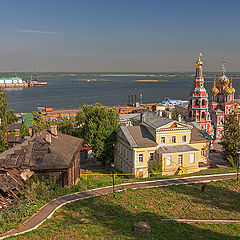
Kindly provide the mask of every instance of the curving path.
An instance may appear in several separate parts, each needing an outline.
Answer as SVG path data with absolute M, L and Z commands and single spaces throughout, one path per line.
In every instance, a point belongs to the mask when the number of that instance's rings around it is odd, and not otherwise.
M 68 195 L 63 196 L 52 200 L 45 205 L 35 214 L 28 220 L 27 220 L 22 228 L 12 230 L 0 236 L 0 240 L 12 236 L 14 236 L 25 233 L 37 228 L 47 219 L 51 217 L 55 211 L 64 205 L 78 200 L 94 197 L 110 193 L 113 191 L 112 185 L 107 187 L 100 188 L 79 192 Z M 115 191 L 120 191 L 124 189 L 148 188 L 165 186 L 185 184 L 198 183 L 202 183 L 221 180 L 228 179 L 236 178 L 236 173 L 229 173 L 231 174 L 226 174 L 206 175 L 189 177 L 179 178 L 166 179 L 143 182 L 130 183 L 120 184 L 115 186 Z M 161 222 L 167 222 L 171 221 L 189 223 L 195 222 L 216 223 L 240 223 L 240 220 L 199 220 L 177 219 L 162 219 Z

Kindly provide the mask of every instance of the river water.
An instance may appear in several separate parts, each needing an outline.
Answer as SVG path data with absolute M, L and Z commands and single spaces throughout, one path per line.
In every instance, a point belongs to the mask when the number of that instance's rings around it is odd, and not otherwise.
M 173 99 L 179 99 L 186 100 L 193 85 L 194 77 L 175 77 L 143 76 L 86 76 L 61 76 L 57 77 L 49 77 L 41 78 L 40 81 L 47 81 L 49 86 L 19 89 L 7 89 L 8 101 L 8 108 L 13 109 L 17 112 L 24 112 L 35 111 L 37 106 L 43 106 L 57 108 L 72 108 L 81 106 L 85 104 L 92 104 L 99 102 L 105 105 L 122 105 L 126 102 L 128 102 L 128 95 L 132 94 L 137 95 L 139 102 L 139 95 L 143 94 L 143 103 L 152 102 L 161 102 L 166 97 Z M 235 97 L 239 97 L 239 93 L 240 83 L 239 79 L 234 79 L 233 84 L 236 89 Z M 205 79 L 205 85 L 208 91 L 211 89 L 213 79 Z

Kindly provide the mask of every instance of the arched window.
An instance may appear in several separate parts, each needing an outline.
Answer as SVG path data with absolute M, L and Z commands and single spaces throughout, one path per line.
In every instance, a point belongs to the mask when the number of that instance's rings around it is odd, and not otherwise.
M 202 102 L 202 106 L 205 106 L 206 104 L 206 102 L 203 98 Z
M 206 117 L 206 116 L 205 112 L 202 112 L 202 117 L 200 118 L 205 119 Z
M 198 106 L 199 106 L 199 100 L 197 98 L 195 101 L 195 105 Z

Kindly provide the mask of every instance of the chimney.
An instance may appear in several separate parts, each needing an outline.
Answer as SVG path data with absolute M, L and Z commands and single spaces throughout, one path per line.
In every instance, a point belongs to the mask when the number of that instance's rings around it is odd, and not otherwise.
M 136 106 L 137 99 L 137 95 L 135 93 L 135 100 L 134 105 Z
M 47 132 L 46 137 L 45 139 L 47 143 L 51 144 L 52 138 L 51 140 L 51 135 L 52 134 L 48 133 Z
M 133 106 L 133 95 L 131 95 L 131 106 Z
M 140 122 L 143 123 L 145 122 L 145 115 L 146 114 L 142 113 L 140 115 Z
M 144 95 L 140 94 L 140 104 L 142 104 L 142 96 Z
M 129 101 L 128 106 L 132 105 L 130 103 L 130 95 L 128 95 L 128 96 Z
M 57 126 L 55 125 L 53 126 L 51 126 L 50 131 L 51 134 L 56 137 L 57 135 Z
M 181 122 L 182 121 L 181 116 L 179 113 L 178 118 L 178 122 Z

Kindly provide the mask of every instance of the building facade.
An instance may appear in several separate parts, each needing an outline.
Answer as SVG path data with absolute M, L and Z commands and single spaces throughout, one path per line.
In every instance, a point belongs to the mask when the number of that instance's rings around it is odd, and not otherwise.
M 199 50 L 199 55 L 198 60 L 196 63 L 196 73 L 195 77 L 194 86 L 189 96 L 188 113 L 188 121 L 195 122 L 197 122 L 202 128 L 204 130 L 208 133 L 212 132 L 211 131 L 211 120 L 209 111 L 209 107 L 208 94 L 204 86 L 204 81 L 202 69 L 203 62 L 200 60 L 201 54 Z
M 224 130 L 224 122 L 225 116 L 233 112 L 235 112 L 239 120 L 240 119 L 239 102 L 239 101 L 234 99 L 234 96 L 235 90 L 232 85 L 232 77 L 228 77 L 225 72 L 225 66 L 226 62 L 223 58 L 222 65 L 222 72 L 221 76 L 217 77 L 214 78 L 214 85 L 212 89 L 211 90 L 211 113 L 213 125 L 214 133 L 214 138 L 217 142 L 218 141 L 220 140 L 223 134 Z
M 161 165 L 161 171 L 162 175 L 185 174 L 195 172 L 207 168 L 209 162 L 208 159 L 208 145 L 209 141 L 203 136 L 201 132 L 192 125 L 165 118 L 151 112 L 146 112 L 140 116 L 133 119 L 133 126 L 121 126 L 117 131 L 117 138 L 115 146 L 114 166 L 118 171 L 136 177 L 148 177 L 149 173 L 149 166 L 155 161 Z

